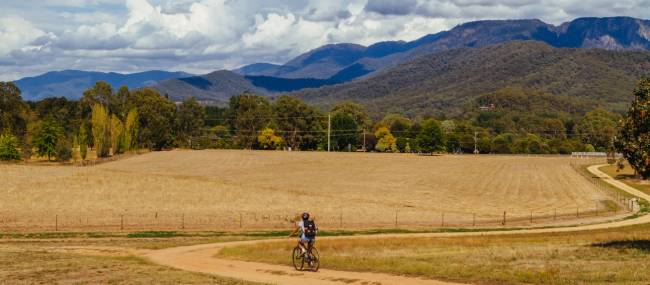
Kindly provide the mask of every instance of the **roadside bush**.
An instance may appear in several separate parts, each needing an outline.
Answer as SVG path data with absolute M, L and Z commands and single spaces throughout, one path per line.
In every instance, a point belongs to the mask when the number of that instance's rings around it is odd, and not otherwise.
M 14 136 L 10 134 L 0 135 L 0 160 L 7 161 L 16 160 L 20 160 L 21 158 L 20 152 L 18 150 L 18 139 Z
M 69 142 L 67 140 L 61 139 L 60 139 L 56 147 L 56 153 L 57 161 L 61 162 L 65 162 L 69 161 L 72 157 L 72 149 Z

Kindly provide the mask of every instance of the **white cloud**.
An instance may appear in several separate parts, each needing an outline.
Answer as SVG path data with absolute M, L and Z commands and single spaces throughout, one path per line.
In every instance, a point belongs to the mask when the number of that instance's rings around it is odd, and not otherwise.
M 33 48 L 31 42 L 39 38 L 46 35 L 46 33 L 36 28 L 29 22 L 18 16 L 11 16 L 0 18 L 0 55 L 5 55 L 14 50 L 28 49 Z
M 420 0 L 397 1 L 375 0 L 310 0 L 304 1 L 260 0 L 23 0 L 4 2 L 0 14 L 0 67 L 3 71 L 0 80 L 32 75 L 55 69 L 83 69 L 126 72 L 153 69 L 182 70 L 200 73 L 256 62 L 282 63 L 299 54 L 324 44 L 348 42 L 366 45 L 385 40 L 411 40 L 447 29 L 463 22 L 482 19 L 537 18 L 556 25 L 581 16 L 606 16 L 623 15 L 646 18 L 650 13 L 650 0 L 595 0 L 587 2 L 575 0 Z

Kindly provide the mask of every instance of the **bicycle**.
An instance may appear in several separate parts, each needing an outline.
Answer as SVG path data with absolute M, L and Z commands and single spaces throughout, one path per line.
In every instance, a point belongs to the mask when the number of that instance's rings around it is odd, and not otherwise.
M 312 245 L 314 244 L 309 244 L 307 250 L 303 255 L 302 250 L 299 243 L 293 250 L 292 257 L 294 268 L 299 271 L 303 271 L 306 264 L 310 271 L 317 272 L 319 268 L 320 264 L 320 259 L 318 250 Z

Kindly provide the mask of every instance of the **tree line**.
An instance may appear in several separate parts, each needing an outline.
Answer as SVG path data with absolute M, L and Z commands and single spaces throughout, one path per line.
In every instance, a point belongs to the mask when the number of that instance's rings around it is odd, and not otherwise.
M 86 90 L 80 100 L 73 101 L 65 98 L 48 98 L 35 102 L 26 102 L 22 100 L 19 89 L 12 83 L 0 82 L 0 159 L 5 160 L 30 159 L 34 156 L 45 157 L 49 160 L 68 161 L 72 159 L 86 159 L 89 149 L 93 149 L 97 157 L 106 157 L 138 149 L 160 150 L 177 146 L 184 146 L 184 140 L 203 126 L 204 109 L 192 98 L 178 105 L 151 89 L 130 90 L 126 87 L 122 87 L 117 90 L 105 82 L 98 82 L 92 87 Z
M 342 102 L 327 110 L 319 109 L 293 97 L 283 96 L 271 99 L 249 93 L 233 96 L 226 107 L 203 106 L 192 97 L 178 104 L 150 88 L 131 90 L 123 86 L 116 90 L 106 82 L 99 82 L 85 91 L 81 99 L 48 98 L 35 102 L 22 101 L 19 90 L 13 83 L 0 83 L 0 160 L 31 159 L 34 155 L 62 161 L 73 159 L 86 159 L 90 148 L 100 158 L 140 149 L 160 150 L 178 147 L 187 148 L 218 148 L 324 150 L 342 151 L 488 153 L 568 154 L 574 151 L 605 151 L 613 147 L 612 141 L 618 131 L 621 115 L 597 108 L 582 114 L 573 110 L 581 109 L 556 96 L 532 93 L 516 88 L 509 88 L 485 95 L 468 104 L 465 113 L 451 118 L 435 118 L 431 116 L 406 117 L 399 114 L 369 114 L 362 105 L 352 102 Z

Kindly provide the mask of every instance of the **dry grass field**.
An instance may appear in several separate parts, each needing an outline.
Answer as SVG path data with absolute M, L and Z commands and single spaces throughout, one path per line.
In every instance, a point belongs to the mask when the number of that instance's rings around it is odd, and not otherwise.
M 364 239 L 347 238 L 341 239 L 320 239 L 316 245 L 321 253 L 321 268 L 359 272 L 379 272 L 473 284 L 601 284 L 647 285 L 650 279 L 650 239 L 650 224 L 623 228 L 564 233 L 505 235 L 461 237 L 399 237 Z M 295 244 L 292 240 L 226 248 L 219 253 L 221 257 L 291 266 L 291 259 L 287 258 Z
M 155 264 L 137 255 L 134 251 L 145 252 L 151 248 L 157 248 L 161 246 L 173 246 L 203 242 L 212 242 L 216 240 L 207 239 L 195 240 L 190 238 L 185 240 L 107 239 L 87 239 L 60 241 L 3 241 L 0 245 L 0 279 L 2 284 L 139 284 L 204 284 L 227 285 L 260 285 L 262 284 L 210 275 L 183 271 Z
M 498 224 L 506 210 L 509 224 L 529 224 L 529 215 L 533 213 L 536 224 L 547 222 L 557 213 L 558 218 L 576 218 L 576 211 L 583 213 L 604 207 L 605 196 L 570 167 L 570 158 L 557 157 L 479 156 L 424 156 L 395 154 L 293 152 L 207 150 L 156 152 L 89 167 L 0 164 L 0 231 L 54 230 L 159 229 L 206 229 L 288 228 L 291 216 L 305 210 L 315 213 L 322 226 L 351 228 L 387 227 L 400 226 L 471 226 L 475 216 L 477 225 Z

